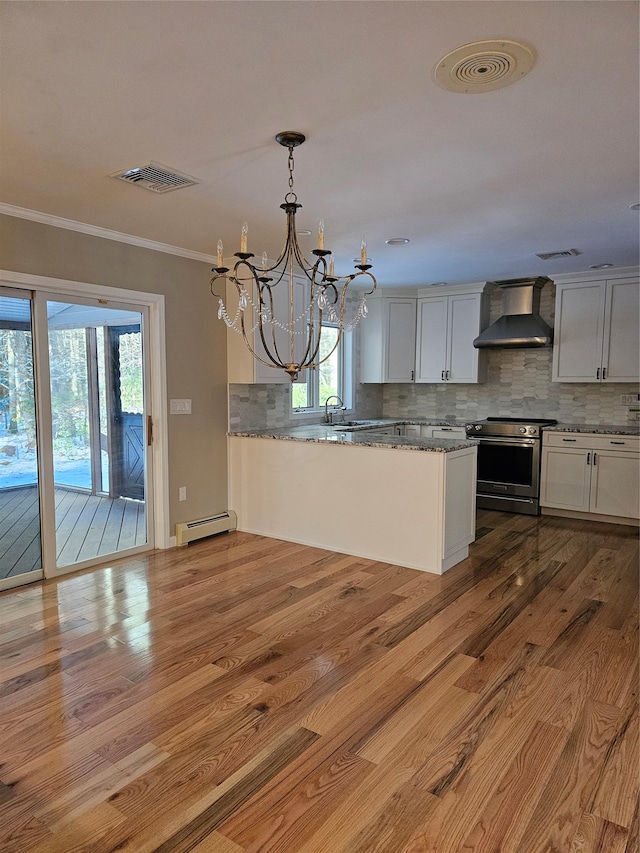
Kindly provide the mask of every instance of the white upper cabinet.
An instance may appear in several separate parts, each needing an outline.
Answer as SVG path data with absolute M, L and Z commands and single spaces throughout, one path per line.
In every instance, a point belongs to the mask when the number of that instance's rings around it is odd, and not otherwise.
M 415 381 L 423 383 L 459 383 L 472 384 L 486 381 L 486 353 L 473 347 L 473 341 L 488 324 L 488 307 L 484 284 L 461 287 L 437 288 L 438 294 L 421 296 L 418 301 Z
M 639 334 L 640 298 L 640 282 L 638 277 L 617 279 L 562 282 L 556 283 L 556 314 L 552 380 L 559 382 L 635 382 L 640 380 L 640 338 Z
M 422 298 L 418 301 L 417 331 L 416 340 L 416 382 L 432 383 L 445 381 L 445 367 L 447 350 L 449 297 L 445 296 Z
M 600 378 L 606 382 L 631 382 L 640 380 L 640 279 L 607 281 L 604 320 L 603 351 L 603 374 Z
M 412 382 L 414 377 L 416 318 L 416 299 L 412 297 L 375 297 L 367 300 L 368 316 L 360 321 L 361 349 L 361 360 L 360 381 L 364 383 L 397 383 Z
M 243 384 L 291 384 L 289 377 L 284 370 L 268 366 L 257 360 L 248 349 L 241 334 L 231 329 L 227 329 L 227 346 L 228 382 Z M 298 321 L 293 327 L 302 333 L 294 336 L 294 359 L 299 360 L 304 354 L 302 350 L 306 319 L 300 319 L 306 305 L 308 291 L 305 283 L 296 279 L 294 283 L 294 319 Z M 287 361 L 290 356 L 290 338 L 288 330 L 268 324 L 264 326 L 264 334 L 271 349 L 273 349 L 274 339 L 279 355 Z M 277 317 L 289 319 L 289 284 L 283 281 L 273 288 L 274 310 Z M 226 304 L 229 315 L 233 318 L 237 308 L 238 298 L 235 286 L 228 282 Z M 259 330 L 255 329 L 248 336 L 258 356 L 269 362 L 261 339 Z M 255 322 L 251 312 L 247 310 L 247 323 L 249 330 Z

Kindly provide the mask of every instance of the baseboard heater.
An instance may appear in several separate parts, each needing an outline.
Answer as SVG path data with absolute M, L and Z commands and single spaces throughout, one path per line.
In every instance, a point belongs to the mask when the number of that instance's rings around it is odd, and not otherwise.
M 179 546 L 186 545 L 190 542 L 204 538 L 223 532 L 235 530 L 237 526 L 237 515 L 232 509 L 214 516 L 197 520 L 190 522 L 180 523 L 176 524 L 176 544 Z

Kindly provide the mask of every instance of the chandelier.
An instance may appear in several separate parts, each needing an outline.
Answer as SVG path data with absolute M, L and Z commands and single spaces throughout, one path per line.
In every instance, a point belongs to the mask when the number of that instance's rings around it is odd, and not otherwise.
M 297 210 L 301 207 L 293 190 L 294 150 L 306 140 L 300 132 L 287 131 L 278 134 L 274 139 L 288 150 L 289 189 L 280 207 L 286 212 L 286 240 L 278 259 L 270 264 L 266 252 L 262 253 L 260 265 L 252 263 L 253 253 L 247 251 L 248 233 L 247 222 L 243 224 L 239 251 L 233 255 L 238 259 L 231 270 L 224 266 L 223 245 L 220 239 L 217 244 L 217 261 L 210 284 L 211 293 L 219 300 L 218 317 L 231 329 L 241 334 L 253 357 L 266 366 L 285 370 L 293 382 L 302 371 L 316 367 L 328 359 L 337 348 L 344 332 L 352 330 L 361 318 L 367 315 L 366 297 L 375 291 L 377 284 L 367 260 L 366 241 L 362 240 L 359 264 L 355 265 L 356 272 L 343 276 L 336 276 L 333 255 L 324 245 L 324 222 L 319 223 L 317 248 L 313 249 L 314 264 L 306 260 L 298 244 L 295 219 Z M 361 277 L 369 278 L 370 289 L 361 295 L 352 317 L 347 321 L 347 289 L 352 282 Z M 214 285 L 219 281 L 233 283 L 237 292 L 238 301 L 234 316 L 230 317 L 222 297 L 214 293 Z M 323 322 L 339 330 L 328 353 L 320 346 Z

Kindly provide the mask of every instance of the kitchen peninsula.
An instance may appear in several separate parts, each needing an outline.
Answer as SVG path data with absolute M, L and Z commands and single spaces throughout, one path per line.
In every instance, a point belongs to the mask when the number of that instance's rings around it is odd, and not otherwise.
M 373 430 L 349 431 L 323 424 L 284 429 L 229 433 L 230 507 L 236 511 L 240 530 L 440 574 L 468 557 L 468 547 L 475 537 L 476 442 L 468 439 L 430 439 L 380 434 Z

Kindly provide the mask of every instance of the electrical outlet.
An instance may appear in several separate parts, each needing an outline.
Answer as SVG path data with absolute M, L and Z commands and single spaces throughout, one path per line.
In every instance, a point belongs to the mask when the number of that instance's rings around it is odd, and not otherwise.
M 186 501 L 187 497 L 187 491 L 186 486 L 181 486 L 183 487 L 179 487 L 179 501 Z
M 170 414 L 191 414 L 191 399 L 170 399 Z

